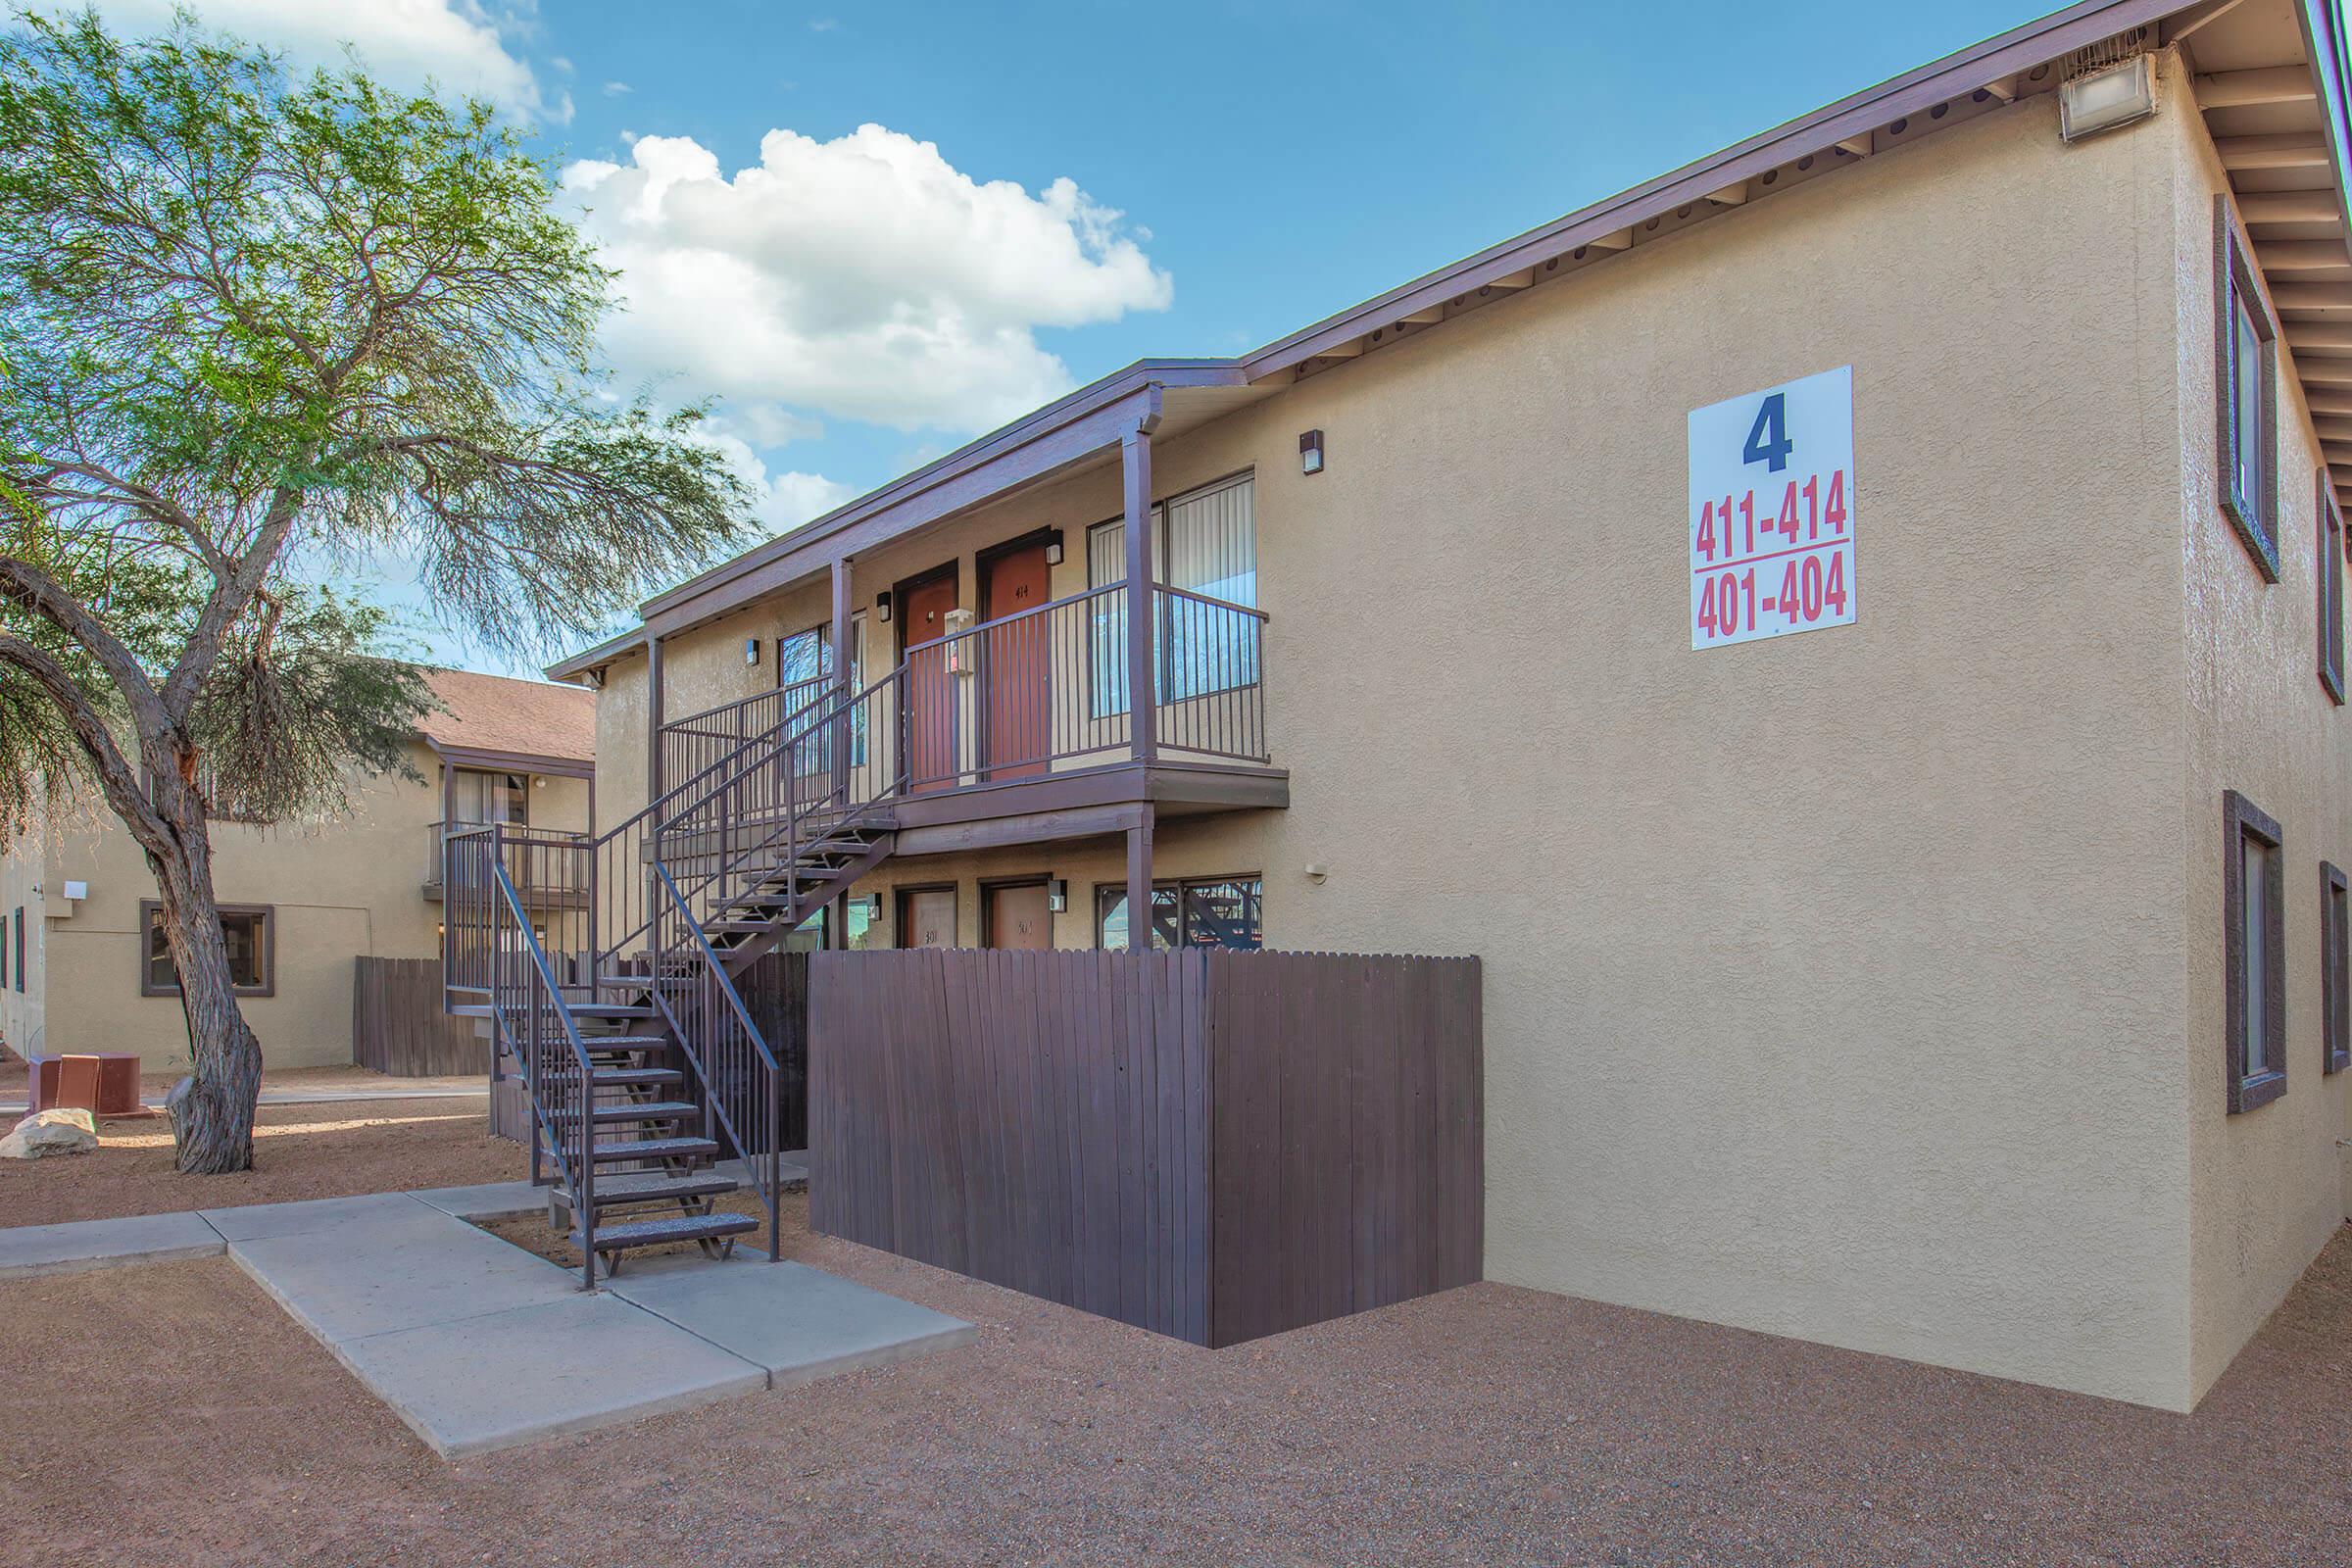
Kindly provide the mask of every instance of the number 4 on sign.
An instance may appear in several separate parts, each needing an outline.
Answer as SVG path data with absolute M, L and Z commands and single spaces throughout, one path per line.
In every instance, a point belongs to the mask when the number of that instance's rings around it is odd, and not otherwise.
M 1786 468 L 1794 442 L 1787 434 L 1786 421 L 1785 393 L 1776 392 L 1764 398 L 1743 449 L 1742 458 L 1744 464 L 1768 462 L 1768 471 L 1778 473 Z

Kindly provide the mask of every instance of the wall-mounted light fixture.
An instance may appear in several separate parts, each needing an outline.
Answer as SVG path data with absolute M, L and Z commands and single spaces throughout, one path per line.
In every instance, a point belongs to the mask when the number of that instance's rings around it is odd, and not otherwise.
M 1302 474 L 1311 476 L 1323 472 L 1324 463 L 1323 433 L 1319 428 L 1303 433 L 1299 438 L 1300 465 Z
M 1048 903 L 1049 910 L 1055 913 L 1066 912 L 1067 906 L 1067 883 L 1065 879 L 1056 878 L 1050 881 L 1048 885 Z
M 760 662 L 760 639 L 753 637 L 745 639 L 744 649 L 746 665 L 756 665 Z
M 2146 118 L 2156 113 L 2153 56 L 2143 53 L 2107 67 L 2072 77 L 2062 83 L 2058 91 L 2062 140 L 2071 142 Z
M 64 898 L 70 902 L 78 902 L 88 900 L 88 882 L 81 880 L 67 880 L 64 885 Z
M 887 623 L 891 621 L 893 611 L 891 595 L 886 592 L 877 599 L 877 617 L 880 622 Z
M 1045 548 L 1045 558 L 1048 565 L 1057 565 L 1062 564 L 1064 559 L 1064 549 L 1062 537 L 1057 531 L 1048 539 Z

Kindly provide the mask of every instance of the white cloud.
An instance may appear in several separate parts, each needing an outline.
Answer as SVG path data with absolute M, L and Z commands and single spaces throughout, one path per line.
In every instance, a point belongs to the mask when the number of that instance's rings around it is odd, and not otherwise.
M 719 450 L 753 492 L 752 514 L 776 533 L 795 527 L 851 500 L 856 493 L 850 486 L 813 473 L 792 470 L 771 474 L 762 459 L 742 437 L 721 429 L 709 429 L 697 437 Z
M 616 80 L 612 80 L 603 84 L 603 92 L 606 96 L 614 97 L 629 94 L 633 89 L 628 83 Z
M 363 0 L 342 5 L 323 0 L 93 0 L 101 16 L 118 31 L 151 34 L 169 25 L 175 7 L 187 5 L 203 24 L 283 52 L 298 69 L 344 66 L 347 44 L 369 72 L 392 86 L 414 90 L 430 78 L 445 89 L 483 97 L 513 115 L 535 122 L 567 123 L 573 112 L 568 93 L 548 97 L 529 64 L 510 47 L 510 40 L 533 29 L 533 12 L 528 4 L 509 4 L 493 11 L 480 0 Z
M 628 164 L 583 161 L 564 171 L 564 183 L 583 209 L 582 224 L 619 270 L 629 308 L 607 326 L 606 345 L 623 375 L 673 380 L 681 393 L 720 393 L 732 401 L 782 403 L 905 428 L 984 429 L 1064 392 L 1072 381 L 1064 363 L 1037 343 L 1035 329 L 1111 321 L 1130 311 L 1165 309 L 1173 293 L 1168 274 L 1153 268 L 1115 211 L 1099 205 L 1064 177 L 1034 195 L 1013 181 L 978 181 L 948 164 L 935 145 L 870 123 L 830 142 L 771 129 L 758 165 L 725 176 L 714 154 L 690 138 L 646 136 L 632 144 Z

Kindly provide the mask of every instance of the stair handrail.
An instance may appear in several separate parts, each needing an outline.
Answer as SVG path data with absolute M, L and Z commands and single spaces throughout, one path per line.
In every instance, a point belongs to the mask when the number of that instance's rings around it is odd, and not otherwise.
M 679 889 L 681 898 L 699 894 L 729 877 L 771 850 L 781 838 L 789 845 L 788 861 L 796 856 L 807 822 L 831 810 L 842 812 L 837 827 L 852 824 L 867 811 L 894 796 L 903 782 L 904 767 L 895 767 L 886 783 L 865 800 L 853 804 L 845 800 L 836 803 L 834 789 L 826 789 L 803 806 L 796 798 L 801 775 L 794 759 L 800 748 L 820 732 L 820 726 L 838 724 L 843 733 L 832 744 L 844 744 L 854 736 L 851 718 L 858 705 L 905 679 L 908 666 L 903 662 L 886 675 L 855 693 L 841 697 L 836 708 L 800 732 L 776 743 L 778 750 L 754 764 L 748 765 L 706 794 L 691 810 L 717 799 L 722 791 L 782 757 L 787 782 L 787 808 L 773 827 L 730 858 L 722 833 L 715 868 L 694 879 L 691 889 Z M 668 863 L 657 829 L 655 861 L 666 874 Z M 667 818 L 662 826 L 675 824 L 682 811 Z
M 725 1130 L 764 1202 L 767 1214 L 770 1261 L 779 1260 L 780 1138 L 783 1103 L 781 1064 L 665 866 L 657 859 L 655 867 L 658 885 L 667 894 L 688 939 L 675 950 L 663 944 L 657 948 L 652 994 L 681 1051 L 702 1080 L 704 1099 Z M 752 1046 L 764 1087 L 766 1132 L 760 1154 L 754 1153 L 714 1079 L 715 1060 L 706 1061 L 707 1032 L 687 1029 L 670 1004 L 668 979 L 673 955 L 687 952 L 701 959 L 697 981 L 706 987 L 705 1017 L 710 1016 L 710 994 L 713 990 Z
M 500 834 L 493 831 L 492 884 L 504 902 L 503 913 L 513 924 L 527 963 L 509 983 L 509 954 L 505 944 L 493 940 L 491 1002 L 499 1026 L 511 1030 L 509 1000 L 517 993 L 528 994 L 535 979 L 539 995 L 530 997 L 523 1050 L 517 1052 L 534 1119 L 563 1172 L 583 1253 L 583 1289 L 594 1289 L 596 1272 L 593 1154 L 595 1092 L 594 1067 L 552 966 L 506 867 Z M 542 1092 L 541 1019 L 550 1010 L 559 1021 L 578 1076 L 579 1093 L 567 1125 L 547 1106 Z

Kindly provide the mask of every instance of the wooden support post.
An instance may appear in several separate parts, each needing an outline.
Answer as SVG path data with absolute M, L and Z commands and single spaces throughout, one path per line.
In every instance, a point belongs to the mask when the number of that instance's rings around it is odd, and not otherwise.
M 664 792 L 662 758 L 663 699 L 663 673 L 662 639 L 650 633 L 647 640 L 648 660 L 648 690 L 647 703 L 649 745 L 648 767 L 648 806 L 660 799 Z
M 1132 753 L 1137 763 L 1148 763 L 1155 754 L 1154 733 L 1156 691 L 1153 663 L 1154 577 L 1151 524 L 1152 485 L 1151 436 L 1160 419 L 1155 398 L 1151 412 L 1122 435 L 1121 450 L 1123 474 L 1129 696 Z
M 845 699 L 854 694 L 850 662 L 851 608 L 851 562 L 846 558 L 836 558 L 831 564 L 831 657 L 835 692 Z M 848 808 L 851 721 L 845 711 L 837 723 L 826 726 L 824 743 L 830 755 L 832 804 L 837 810 Z
M 1139 822 L 1127 831 L 1127 924 L 1129 952 L 1144 953 L 1151 952 L 1152 925 L 1152 845 L 1155 809 L 1148 803 L 1142 807 Z

